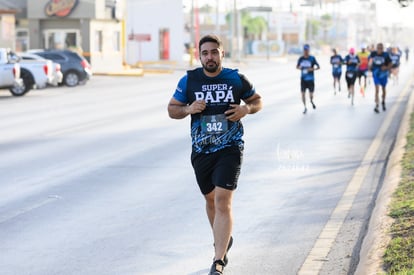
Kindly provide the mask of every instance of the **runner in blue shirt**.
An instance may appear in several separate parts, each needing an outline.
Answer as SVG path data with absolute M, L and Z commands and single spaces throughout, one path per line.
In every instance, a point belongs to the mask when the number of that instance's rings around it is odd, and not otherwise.
M 372 51 L 369 57 L 369 65 L 372 72 L 374 82 L 375 86 L 375 106 L 374 111 L 379 114 L 379 92 L 380 86 L 382 89 L 382 102 L 381 100 L 383 111 L 387 110 L 385 102 L 386 96 L 386 87 L 388 79 L 389 70 L 391 69 L 392 63 L 388 53 L 384 51 L 384 47 L 382 43 L 378 43 L 376 51 Z
M 400 63 L 401 55 L 402 54 L 397 47 L 392 47 L 389 55 L 392 62 L 392 65 L 390 73 L 391 73 L 390 76 L 392 77 L 394 86 L 395 85 L 398 84 L 398 79 Z
M 358 68 L 358 67 L 360 63 L 359 57 L 355 54 L 355 49 L 351 48 L 348 55 L 346 56 L 344 61 L 346 65 L 346 79 L 348 91 L 348 98 L 351 98 L 351 105 L 354 105 L 354 93 L 355 95 L 354 88 L 357 76 Z
M 296 68 L 301 70 L 301 88 L 302 100 L 304 107 L 303 113 L 306 114 L 307 110 L 306 99 L 305 94 L 307 89 L 309 92 L 309 96 L 313 109 L 316 109 L 316 106 L 313 101 L 315 84 L 314 80 L 314 71 L 320 69 L 320 67 L 314 56 L 310 55 L 310 46 L 306 43 L 303 48 L 304 54 L 298 59 Z
M 336 49 L 332 49 L 333 54 L 330 59 L 330 64 L 332 65 L 332 69 L 333 83 L 334 94 L 336 94 L 337 90 L 336 89 L 336 84 L 338 84 L 338 92 L 342 91 L 341 90 L 340 80 L 342 73 L 342 66 L 344 61 L 341 55 L 337 54 L 337 53 Z
M 199 43 L 199 50 L 202 67 L 189 71 L 181 78 L 175 91 L 168 105 L 168 112 L 170 117 L 176 119 L 182 119 L 191 114 L 191 126 L 192 148 L 191 161 L 199 188 L 205 198 L 207 215 L 213 232 L 215 253 L 214 259 L 209 275 L 222 275 L 224 267 L 228 263 L 227 254 L 234 240 L 231 235 L 232 227 L 232 195 L 237 186 L 238 179 L 240 172 L 243 153 L 243 126 L 240 120 L 248 114 L 258 113 L 262 105 L 260 95 L 256 93 L 254 86 L 245 77 L 236 70 L 221 67 L 224 56 L 223 44 L 215 34 L 202 37 Z

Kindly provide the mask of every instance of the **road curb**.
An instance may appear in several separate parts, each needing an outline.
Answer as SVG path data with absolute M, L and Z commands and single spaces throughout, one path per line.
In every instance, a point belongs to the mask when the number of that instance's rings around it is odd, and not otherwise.
M 141 71 L 133 72 L 124 71 L 120 72 L 94 72 L 93 75 L 100 76 L 127 76 L 140 77 L 144 76 L 144 72 L 142 69 Z
M 367 233 L 363 241 L 360 252 L 360 259 L 354 275 L 379 274 L 385 274 L 382 266 L 383 262 L 383 257 L 386 248 L 391 238 L 389 234 L 389 229 L 392 224 L 393 220 L 388 214 L 389 206 L 394 192 L 398 186 L 401 179 L 401 172 L 402 170 L 401 161 L 405 152 L 405 146 L 407 141 L 406 137 L 410 128 L 410 118 L 414 108 L 414 97 L 413 93 L 409 92 L 410 96 L 407 105 L 397 136 L 395 144 L 388 161 L 383 185 L 379 191 L 368 227 Z M 414 89 L 412 87 L 414 78 L 411 78 L 408 83 L 410 92 Z

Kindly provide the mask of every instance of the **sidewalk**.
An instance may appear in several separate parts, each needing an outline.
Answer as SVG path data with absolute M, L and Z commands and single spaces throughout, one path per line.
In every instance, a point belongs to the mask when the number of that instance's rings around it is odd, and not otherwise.
M 139 62 L 134 66 L 125 66 L 123 70 L 119 71 L 98 72 L 94 72 L 93 75 L 112 76 L 130 76 L 137 77 L 144 76 L 147 74 L 170 74 L 176 71 L 184 71 L 193 69 L 201 66 L 198 60 L 195 60 L 192 65 L 189 60 L 184 60 L 181 62 L 175 61 L 162 60 L 158 61 Z M 280 63 L 284 63 L 288 62 L 292 58 L 298 58 L 295 56 L 284 56 L 280 57 L 273 57 L 268 60 L 266 57 L 242 57 L 239 61 L 228 58 L 224 58 L 223 64 L 225 67 L 236 68 L 247 66 L 251 63 L 270 62 Z
M 166 62 L 160 61 L 155 62 L 149 62 L 141 63 L 136 66 L 125 66 L 123 70 L 117 71 L 98 72 L 94 72 L 93 75 L 110 76 L 124 76 L 141 77 L 147 74 L 165 74 L 172 73 L 179 68 L 175 62 L 165 61 Z

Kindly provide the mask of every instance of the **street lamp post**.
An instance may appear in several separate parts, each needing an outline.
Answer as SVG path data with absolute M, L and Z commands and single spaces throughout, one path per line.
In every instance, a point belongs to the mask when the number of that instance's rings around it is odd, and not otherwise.
M 266 46 L 267 50 L 266 48 L 267 52 L 266 54 L 267 56 L 267 60 L 271 59 L 270 58 L 270 43 L 269 39 L 270 27 L 270 12 L 267 12 L 267 33 L 266 40 L 267 44 L 266 42 L 267 48 Z

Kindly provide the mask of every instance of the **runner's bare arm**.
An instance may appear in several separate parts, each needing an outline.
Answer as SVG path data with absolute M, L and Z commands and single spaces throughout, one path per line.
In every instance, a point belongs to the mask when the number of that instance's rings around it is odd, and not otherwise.
M 368 70 L 371 71 L 372 71 L 372 66 L 373 62 L 372 58 L 369 58 L 368 61 Z
M 246 103 L 242 105 L 234 104 L 230 104 L 231 109 L 227 110 L 225 113 L 227 117 L 227 119 L 234 122 L 240 120 L 240 119 L 248 114 L 253 114 L 261 110 L 262 108 L 262 101 L 260 95 L 256 94 L 255 94 L 250 97 L 244 100 L 242 100 Z
M 168 105 L 168 113 L 171 118 L 176 119 L 180 119 L 184 118 L 190 114 L 200 113 L 201 112 L 205 109 L 206 105 L 204 101 L 202 100 L 195 101 L 190 105 L 181 102 L 173 98 L 172 97 Z
M 384 70 L 391 70 L 393 64 L 391 63 L 393 62 L 389 62 L 388 65 L 383 65 L 381 69 Z

